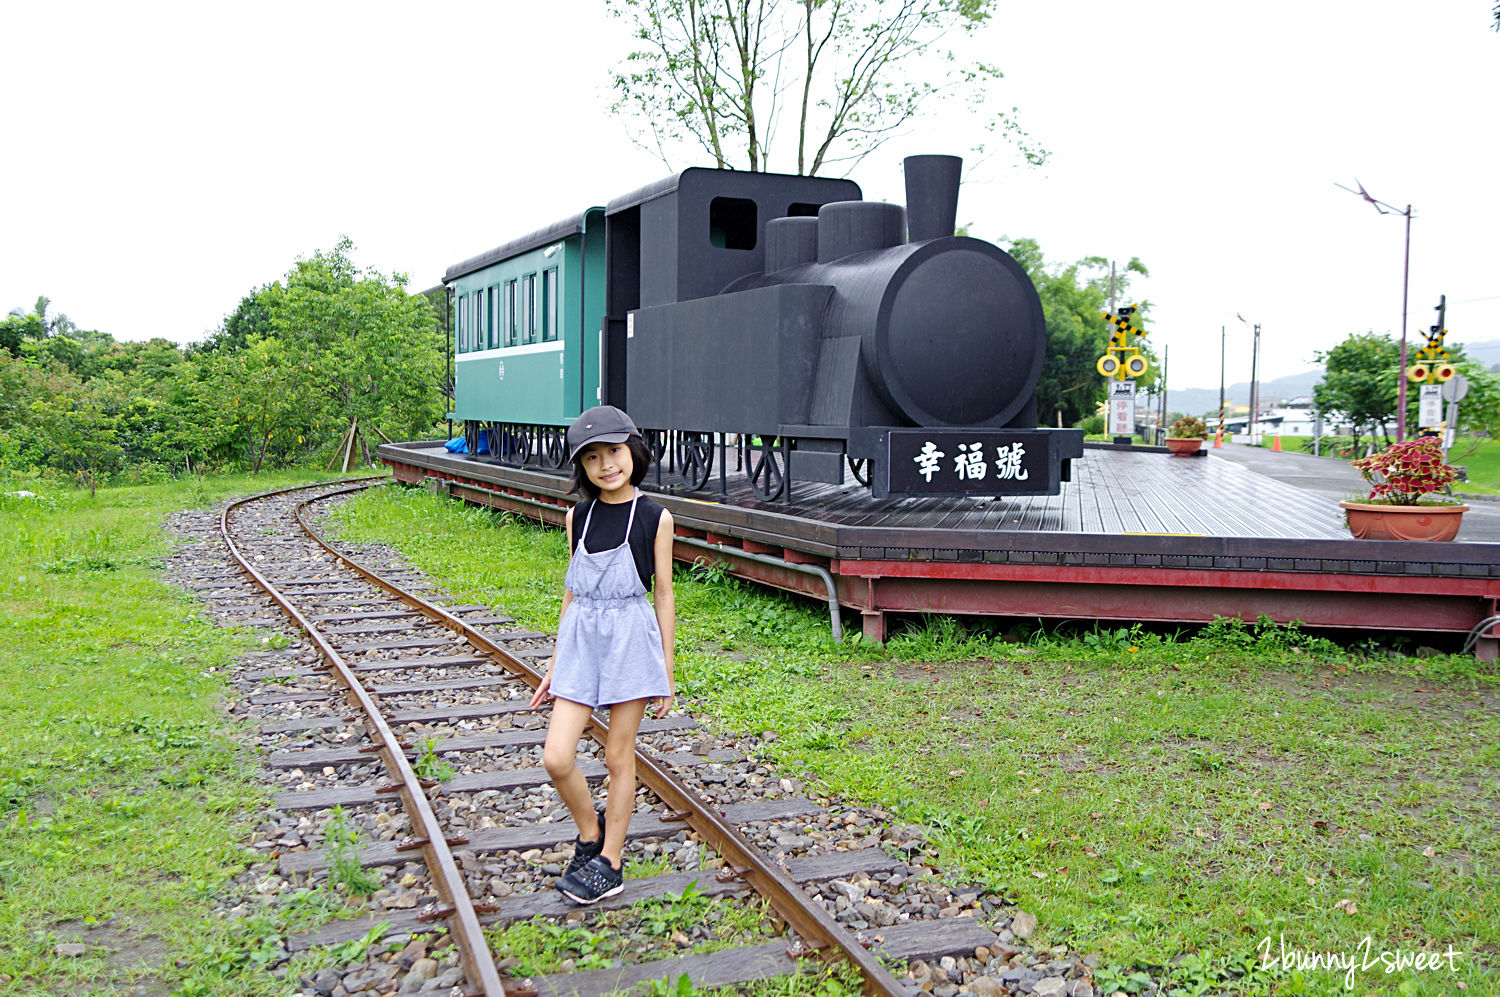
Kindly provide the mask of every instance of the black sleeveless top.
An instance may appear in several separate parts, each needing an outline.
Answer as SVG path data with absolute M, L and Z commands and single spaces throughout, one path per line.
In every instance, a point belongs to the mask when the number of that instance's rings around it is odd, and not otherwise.
M 611 504 L 586 499 L 575 505 L 572 519 L 573 549 L 577 546 L 591 507 L 595 508 L 589 524 L 585 547 L 592 554 L 616 548 L 623 542 L 625 528 L 629 518 L 630 502 Z M 639 576 L 648 592 L 652 590 L 654 578 L 654 545 L 663 508 L 642 491 L 637 501 L 635 518 L 629 539 L 631 551 Z

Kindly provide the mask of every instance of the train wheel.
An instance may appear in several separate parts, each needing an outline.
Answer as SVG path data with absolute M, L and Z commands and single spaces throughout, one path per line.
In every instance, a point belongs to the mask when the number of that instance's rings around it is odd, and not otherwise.
M 846 459 L 853 477 L 861 484 L 868 487 L 870 483 L 870 469 L 871 461 L 867 458 L 856 458 L 848 455 Z
M 553 426 L 545 426 L 540 428 L 539 451 L 540 460 L 543 466 L 553 469 L 561 468 L 566 463 L 567 453 L 566 449 L 565 432 L 562 428 Z
M 700 490 L 707 485 L 713 465 L 714 449 L 713 434 L 683 431 L 676 435 L 675 454 L 684 481 L 690 490 Z
M 742 448 L 746 471 L 753 493 L 763 501 L 772 501 L 781 495 L 785 484 L 783 471 L 781 466 L 780 439 L 774 436 L 754 436 L 744 434 Z

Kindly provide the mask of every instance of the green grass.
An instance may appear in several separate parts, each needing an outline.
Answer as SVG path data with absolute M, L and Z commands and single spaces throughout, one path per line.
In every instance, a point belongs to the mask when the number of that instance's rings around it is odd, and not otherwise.
M 23 487 L 40 494 L 35 500 L 0 496 L 0 741 L 0 993 L 110 994 L 139 983 L 154 993 L 276 993 L 286 985 L 255 967 L 274 951 L 267 933 L 249 922 L 231 931 L 211 916 L 213 896 L 247 864 L 242 820 L 262 802 L 264 790 L 228 735 L 220 704 L 224 670 L 252 639 L 218 629 L 198 618 L 194 602 L 163 584 L 158 571 L 170 544 L 159 525 L 170 511 L 318 477 L 285 472 L 261 477 L 205 478 L 87 492 L 53 484 L 9 483 L 0 492 Z M 55 958 L 55 944 L 74 940 L 89 946 L 82 957 Z
M 829 641 L 821 607 L 734 583 L 712 569 L 677 571 L 679 690 L 725 729 L 743 734 L 776 731 L 766 750 L 780 767 L 846 798 L 884 807 L 931 830 L 934 863 L 1015 901 L 1041 919 L 1038 943 L 1103 953 L 1102 977 L 1132 993 L 1131 972 L 1146 967 L 1183 993 L 1325 993 L 1343 989 L 1340 972 L 1251 972 L 1262 938 L 1306 951 L 1355 952 L 1368 934 L 1374 951 L 1457 948 L 1459 975 L 1472 992 L 1487 992 L 1500 936 L 1500 898 L 1495 881 L 1500 852 L 1500 687 L 1493 669 L 1464 658 L 1367 658 L 1290 627 L 1229 621 L 1181 636 L 1120 627 L 999 632 L 942 619 L 897 635 L 884 647 Z M 555 627 L 566 554 L 561 534 L 414 490 L 391 489 L 362 497 L 340 516 L 345 537 L 395 544 L 459 599 L 503 606 L 527 627 Z M 1432 972 L 1384 975 L 1378 967 L 1356 974 L 1356 993 L 1451 994 L 1455 977 Z

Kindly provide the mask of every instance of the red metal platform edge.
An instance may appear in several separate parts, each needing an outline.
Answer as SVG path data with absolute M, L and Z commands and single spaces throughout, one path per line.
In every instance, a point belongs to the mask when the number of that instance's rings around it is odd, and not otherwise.
M 886 640 L 889 613 L 981 615 L 1032 619 L 1205 624 L 1217 617 L 1260 618 L 1321 628 L 1463 635 L 1500 612 L 1500 577 L 1303 570 L 1297 571 L 1068 563 L 1030 564 L 967 560 L 901 560 L 847 557 L 797 549 L 795 536 L 776 537 L 761 523 L 753 531 L 704 519 L 707 503 L 652 492 L 673 514 L 679 539 L 715 544 L 713 552 L 689 541 L 676 544 L 675 555 L 684 562 L 716 561 L 736 576 L 820 600 L 827 597 L 822 581 L 791 565 L 818 565 L 831 574 L 841 606 L 861 613 L 863 634 L 872 641 Z M 399 482 L 436 484 L 453 497 L 561 526 L 572 502 L 538 473 L 515 469 L 502 484 L 405 461 L 398 447 L 381 447 L 381 457 Z M 1492 661 L 1500 650 L 1500 628 L 1490 627 L 1476 645 L 1476 654 Z M 1074 549 L 1088 548 L 1094 535 L 1073 535 Z M 505 475 L 507 469 L 485 464 L 485 473 Z M 1101 552 L 1118 538 L 1098 536 Z M 767 512 L 768 523 L 785 515 Z

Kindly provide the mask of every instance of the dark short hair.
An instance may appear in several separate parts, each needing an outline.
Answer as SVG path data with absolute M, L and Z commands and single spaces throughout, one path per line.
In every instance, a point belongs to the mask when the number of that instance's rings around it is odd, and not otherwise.
M 631 436 L 624 442 L 632 455 L 633 467 L 631 478 L 631 486 L 638 486 L 643 480 L 652 461 L 652 452 L 640 436 Z M 581 463 L 585 452 L 581 451 L 572 461 L 572 471 L 569 493 L 582 495 L 586 499 L 597 499 L 601 492 L 588 477 Z

